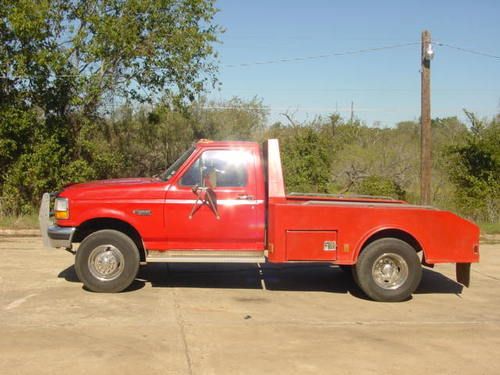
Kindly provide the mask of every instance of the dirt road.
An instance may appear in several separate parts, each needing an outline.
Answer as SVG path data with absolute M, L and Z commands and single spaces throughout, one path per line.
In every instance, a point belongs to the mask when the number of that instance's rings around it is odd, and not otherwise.
M 422 284 L 412 299 L 402 303 L 377 303 L 365 299 L 350 277 L 335 267 L 326 265 L 232 265 L 154 264 L 142 269 L 131 290 L 120 294 L 107 295 L 87 292 L 77 280 L 73 267 L 73 256 L 63 250 L 43 250 L 39 238 L 17 238 L 2 236 L 0 240 L 0 374 L 7 374 L 155 374 L 390 374 L 395 373 L 500 374 L 500 245 L 481 245 L 481 264 L 473 266 L 472 287 L 464 290 L 452 280 L 454 273 L 453 266 L 438 266 L 435 271 L 425 270 Z

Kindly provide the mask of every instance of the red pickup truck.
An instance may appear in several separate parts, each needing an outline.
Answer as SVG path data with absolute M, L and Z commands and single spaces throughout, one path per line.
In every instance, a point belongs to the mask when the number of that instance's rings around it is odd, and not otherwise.
M 154 178 L 115 179 L 69 185 L 56 195 L 45 193 L 40 208 L 40 223 L 45 246 L 66 248 L 75 254 L 76 274 L 88 289 L 98 292 L 118 292 L 127 288 L 135 279 L 140 265 L 152 262 L 231 262 L 238 263 L 327 262 L 351 270 L 356 283 L 372 299 L 380 301 L 400 301 L 408 298 L 420 284 L 423 265 L 432 266 L 436 263 L 457 263 L 457 281 L 468 286 L 470 275 L 470 263 L 479 261 L 479 230 L 476 225 L 452 213 L 431 207 L 411 205 L 403 201 L 387 198 L 306 194 L 285 194 L 278 140 L 269 140 L 261 147 L 255 142 L 220 142 L 201 140 L 188 150 L 162 174 Z M 72 246 L 79 243 L 76 252 Z

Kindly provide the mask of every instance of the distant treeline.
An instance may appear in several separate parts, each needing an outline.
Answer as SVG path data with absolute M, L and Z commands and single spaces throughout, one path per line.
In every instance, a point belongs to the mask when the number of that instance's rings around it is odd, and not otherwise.
M 268 138 L 279 138 L 282 150 L 285 178 L 288 192 L 350 193 L 389 196 L 419 203 L 419 123 L 412 121 L 401 122 L 390 128 L 370 127 L 357 120 L 347 121 L 336 114 L 304 123 L 298 123 L 290 116 L 283 117 L 284 121 L 268 125 L 268 111 L 260 99 L 246 101 L 235 98 L 223 103 L 208 103 L 202 100 L 176 111 L 165 105 L 134 107 L 124 105 L 111 114 L 89 120 L 77 133 L 64 124 L 48 128 L 40 123 L 46 120 L 34 110 L 16 110 L 11 120 L 22 124 L 16 128 L 1 127 L 5 122 L 0 119 L 0 148 L 0 188 L 4 213 L 18 214 L 33 211 L 44 191 L 54 191 L 71 182 L 130 176 L 151 176 L 159 173 L 195 141 L 202 138 L 221 140 L 249 140 L 262 141 Z M 500 118 L 487 121 L 478 119 L 472 113 L 466 112 L 469 122 L 465 124 L 455 117 L 432 120 L 433 143 L 433 167 L 432 196 L 434 205 L 456 211 L 467 217 L 484 222 L 498 222 L 500 209 Z
M 260 141 L 273 137 L 280 138 L 288 191 L 387 195 L 419 202 L 419 124 L 410 121 L 397 124 L 391 128 L 370 127 L 356 120 L 347 121 L 336 114 L 300 124 L 286 114 L 281 122 L 268 126 L 268 111 L 260 100 L 243 100 L 236 98 L 220 103 L 208 103 L 201 98 L 217 83 L 217 54 L 214 46 L 223 30 L 215 21 L 217 10 L 214 0 L 73 0 L 0 0 L 0 215 L 16 215 L 35 211 L 43 192 L 54 191 L 71 182 L 122 176 L 154 175 L 171 163 L 194 141 L 200 138 L 254 140 Z M 476 220 L 494 222 L 499 221 L 500 169 L 500 119 L 480 120 L 467 111 L 468 122 L 464 124 L 454 117 L 433 120 L 433 201 L 436 206 L 451 209 Z M 133 103 L 114 107 L 116 103 Z M 152 105 L 153 100 L 164 104 Z

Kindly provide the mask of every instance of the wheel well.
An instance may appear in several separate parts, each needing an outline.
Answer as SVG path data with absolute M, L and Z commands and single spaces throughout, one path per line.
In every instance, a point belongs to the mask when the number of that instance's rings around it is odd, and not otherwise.
M 145 249 L 140 234 L 133 226 L 126 222 L 121 220 L 110 218 L 95 218 L 87 221 L 78 226 L 74 234 L 72 242 L 78 243 L 83 241 L 87 236 L 99 230 L 108 229 L 116 230 L 123 233 L 131 238 L 136 245 L 139 251 L 141 261 L 145 261 Z
M 387 229 L 378 232 L 369 237 L 365 242 L 361 248 L 360 253 L 370 244 L 375 241 L 382 238 L 396 238 L 401 240 L 407 243 L 414 248 L 416 252 L 423 251 L 422 247 L 416 239 L 410 234 L 402 230 L 396 229 Z

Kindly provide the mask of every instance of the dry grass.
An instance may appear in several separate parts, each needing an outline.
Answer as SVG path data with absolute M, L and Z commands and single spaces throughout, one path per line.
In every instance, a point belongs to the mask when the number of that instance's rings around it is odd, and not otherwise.
M 38 217 L 35 213 L 31 215 L 13 216 L 0 216 L 0 229 L 38 229 Z

